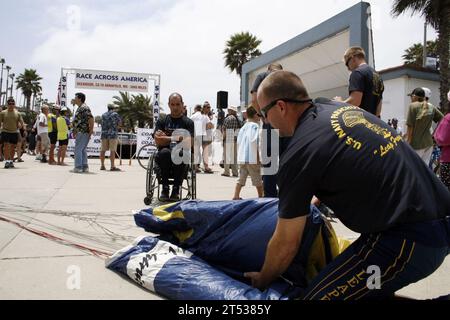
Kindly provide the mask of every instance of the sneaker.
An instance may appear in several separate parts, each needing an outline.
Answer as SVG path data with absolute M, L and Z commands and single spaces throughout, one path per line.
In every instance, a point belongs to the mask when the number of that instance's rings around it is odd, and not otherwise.
M 42 154 L 38 154 L 35 159 L 36 160 L 42 160 Z
M 45 155 L 43 155 L 40 161 L 42 163 L 47 163 L 47 160 Z
M 172 192 L 170 196 L 170 201 L 180 201 L 179 187 L 175 186 L 174 186 L 172 190 Z
M 69 171 L 72 173 L 83 173 L 83 170 L 78 168 L 73 168 L 75 169 Z
M 169 193 L 169 187 L 167 186 L 163 186 L 162 191 L 159 198 L 160 198 L 160 201 L 165 202 L 169 201 L 170 200 Z
M 9 162 L 5 162 L 4 168 L 6 169 L 10 168 Z
M 89 168 L 83 168 L 82 171 L 84 173 L 89 173 Z

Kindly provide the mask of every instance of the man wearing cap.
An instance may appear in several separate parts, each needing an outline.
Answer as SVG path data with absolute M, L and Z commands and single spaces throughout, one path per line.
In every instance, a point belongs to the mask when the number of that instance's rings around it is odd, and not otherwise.
M 40 138 L 41 146 L 40 151 L 41 149 L 41 154 L 42 156 L 40 161 L 43 163 L 47 163 L 47 153 L 49 149 L 50 143 L 50 141 L 48 133 L 49 128 L 48 127 L 48 120 L 49 106 L 47 105 L 43 105 L 41 109 L 41 112 L 38 117 L 37 126 L 37 131 Z
M 222 128 L 223 139 L 224 163 L 224 171 L 221 176 L 230 176 L 230 167 L 232 171 L 233 177 L 238 177 L 237 150 L 237 138 L 241 125 L 237 117 L 237 107 L 231 105 L 228 109 L 228 115 L 225 119 Z
M 351 47 L 344 53 L 344 61 L 346 66 L 351 73 L 349 81 L 349 93 L 350 95 L 344 102 L 361 108 L 379 117 L 381 116 L 382 102 L 382 97 L 384 89 L 384 85 L 380 75 L 371 67 L 366 63 L 366 55 L 362 47 Z M 335 97 L 335 100 L 342 101 L 342 97 Z
M 122 171 L 115 166 L 115 158 L 117 149 L 118 139 L 118 130 L 121 125 L 122 121 L 120 116 L 116 111 L 116 106 L 112 104 L 108 104 L 108 111 L 102 115 L 102 131 L 101 135 L 102 147 L 100 155 L 101 165 L 100 170 L 106 170 L 104 163 L 105 161 L 105 155 L 106 151 L 110 150 L 110 158 L 111 166 L 110 171 Z
M 258 90 L 259 113 L 269 121 L 273 127 L 279 129 L 282 136 L 291 136 L 291 142 L 281 158 L 278 182 L 280 187 L 279 214 L 277 225 L 266 249 L 265 261 L 260 271 L 245 273 L 255 287 L 264 289 L 285 272 L 300 249 L 313 194 L 326 203 L 346 227 L 362 235 L 314 277 L 300 297 L 306 300 L 349 300 L 391 298 L 397 290 L 425 278 L 438 269 L 450 252 L 450 193 L 424 163 L 393 129 L 374 115 L 358 107 L 324 98 L 311 100 L 302 80 L 292 72 L 277 71 L 267 77 Z
M 22 128 L 24 124 L 22 117 L 16 109 L 14 99 L 11 97 L 7 99 L 7 109 L 0 112 L 0 120 L 1 138 L 4 145 L 5 169 L 14 168 L 13 159 L 14 159 L 15 147 L 18 141 L 18 129 Z
M 432 135 L 430 131 L 433 121 L 437 123 L 443 118 L 443 114 L 431 104 L 427 102 L 425 92 L 423 88 L 417 88 L 409 95 L 411 98 L 411 103 L 409 107 L 406 125 L 407 127 L 406 140 L 428 166 L 433 149 L 433 142 Z

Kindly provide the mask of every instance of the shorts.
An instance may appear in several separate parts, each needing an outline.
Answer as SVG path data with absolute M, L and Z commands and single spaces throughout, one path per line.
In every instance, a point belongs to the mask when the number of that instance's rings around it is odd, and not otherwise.
M 39 135 L 41 139 L 41 144 L 42 152 L 44 155 L 47 151 L 50 145 L 50 141 L 49 138 L 48 133 L 45 132 L 40 134 Z
M 116 152 L 117 149 L 118 139 L 102 139 L 102 146 L 101 151 L 104 152 L 108 151 L 108 150 L 112 152 Z
M 8 144 L 16 145 L 18 142 L 19 135 L 18 133 L 14 133 L 2 132 L 1 135 L 1 139 L 3 143 Z
M 64 139 L 66 140 L 58 140 L 59 146 L 67 146 L 69 141 L 69 139 Z
M 52 132 L 48 133 L 48 135 L 50 140 L 50 144 L 52 145 L 55 145 L 58 140 L 57 139 L 57 132 Z
M 250 175 L 252 183 L 252 185 L 256 187 L 260 187 L 264 185 L 263 184 L 261 173 L 261 165 L 259 164 L 241 164 L 240 167 L 239 177 L 238 180 L 238 184 L 242 186 L 245 186 L 248 175 Z

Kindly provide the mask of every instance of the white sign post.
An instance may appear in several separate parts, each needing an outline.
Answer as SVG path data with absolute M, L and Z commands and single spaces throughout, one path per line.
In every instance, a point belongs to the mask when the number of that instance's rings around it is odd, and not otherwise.
M 150 144 L 154 147 L 147 147 L 144 149 L 138 154 L 136 154 L 136 157 L 145 158 L 149 158 L 151 154 L 157 150 L 156 147 L 153 136 L 152 137 L 153 131 L 153 129 L 146 129 L 138 128 L 137 131 L 137 145 L 136 152 L 138 153 L 141 149 L 143 147 L 149 144 Z

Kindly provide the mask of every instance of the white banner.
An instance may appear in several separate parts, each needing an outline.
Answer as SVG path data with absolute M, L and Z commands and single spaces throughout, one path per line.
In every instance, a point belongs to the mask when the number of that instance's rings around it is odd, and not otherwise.
M 108 90 L 121 91 L 144 92 L 148 92 L 149 87 L 148 84 L 150 74 L 131 73 L 91 70 L 79 69 L 75 69 L 75 87 L 81 89 L 87 89 Z
M 148 158 L 153 152 L 157 151 L 156 145 L 153 138 L 152 133 L 153 135 L 153 129 L 146 129 L 138 128 L 137 131 L 137 145 L 136 152 L 138 153 L 140 149 L 144 146 L 148 144 L 151 144 L 155 147 L 148 147 L 141 151 L 139 155 L 140 158 Z M 138 156 L 138 154 L 135 155 Z
M 57 106 L 58 104 L 61 108 L 66 107 L 67 107 L 67 77 L 65 76 L 61 76 L 59 85 L 58 89 Z
M 87 148 L 87 152 L 88 156 L 96 156 L 96 157 L 100 156 L 101 148 L 101 128 L 96 127 L 95 129 L 94 127 L 94 133 L 91 137 Z M 70 156 L 74 155 L 75 149 L 75 141 L 76 140 L 71 137 L 69 140 L 67 151 L 67 155 Z M 109 151 L 107 151 L 105 156 L 109 156 Z

